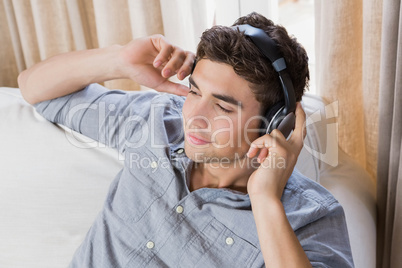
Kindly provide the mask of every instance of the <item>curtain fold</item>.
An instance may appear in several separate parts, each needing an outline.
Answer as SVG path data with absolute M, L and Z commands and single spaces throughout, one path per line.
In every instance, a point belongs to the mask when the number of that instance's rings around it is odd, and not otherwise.
M 14 45 L 19 42 L 16 39 L 18 36 L 10 34 L 9 28 L 15 28 L 15 22 L 12 10 L 10 6 L 5 1 L 4 5 L 0 1 L 0 14 L 4 14 L 12 11 L 12 13 L 7 16 L 0 16 L 0 34 L 2 41 L 0 44 L 0 57 L 1 61 L 0 68 L 0 81 L 5 85 L 12 86 L 16 86 L 16 81 L 12 80 L 14 79 L 18 73 L 20 68 L 25 68 L 24 62 L 21 58 L 22 55 L 20 47 L 15 48 Z M 10 53 L 12 55 L 14 54 L 14 50 L 16 50 L 17 54 L 15 57 L 9 57 Z
M 22 54 L 18 56 L 24 59 L 24 67 L 29 68 L 37 62 L 41 60 L 40 57 L 39 48 L 37 40 L 36 30 L 34 26 L 34 22 L 31 10 L 31 5 L 30 1 L 13 0 L 3 0 L 5 6 L 9 7 L 9 11 L 14 11 L 14 13 L 9 14 L 9 17 L 13 17 L 15 20 L 9 21 L 9 25 L 14 29 L 18 30 L 15 32 L 8 32 L 12 35 L 18 35 L 20 39 L 16 39 L 12 40 L 17 43 L 12 45 L 21 49 L 13 52 L 17 54 L 20 52 Z
M 99 46 L 100 47 L 106 47 L 115 44 L 125 44 L 132 40 L 132 35 L 130 19 L 130 14 L 128 8 L 128 2 L 125 0 L 115 0 L 112 5 L 111 5 L 109 0 L 97 0 L 93 2 L 95 17 L 95 21 Z M 127 79 L 117 79 L 119 80 L 108 81 L 104 83 L 106 87 L 113 89 L 121 89 L 138 90 L 139 86 L 135 83 Z
M 177 45 L 186 50 L 195 51 L 201 35 L 204 30 L 211 27 L 213 23 L 213 17 L 208 17 L 208 11 L 212 11 L 213 14 L 214 4 L 212 0 L 194 0 L 190 1 L 184 0 L 161 0 L 162 15 L 165 33 L 166 37 Z M 176 14 L 178 15 L 171 15 Z
M 384 0 L 383 11 L 381 62 L 380 73 L 379 114 L 378 165 L 377 191 L 378 207 L 377 260 L 377 268 L 396 267 L 400 267 L 402 261 L 402 257 L 400 253 L 402 246 L 402 160 L 401 156 L 402 150 L 402 48 L 402 6 L 400 1 Z
M 362 27 L 363 18 L 362 9 L 362 0 L 351 1 L 345 0 L 330 0 L 322 1 L 318 0 L 315 2 L 316 36 L 316 85 L 318 94 L 324 97 L 329 103 L 337 102 L 339 114 L 337 120 L 339 125 L 338 132 L 339 144 L 342 149 L 358 161 L 362 166 L 366 167 L 365 130 L 364 126 L 363 99 L 363 92 L 362 83 L 363 69 L 362 62 L 363 58 L 362 49 L 363 36 Z
M 375 180 L 377 171 L 378 136 L 378 130 L 379 112 L 378 105 L 381 50 L 382 0 L 363 1 L 363 59 L 362 63 L 363 67 L 363 102 L 364 124 L 364 134 L 366 159 L 365 166 L 369 173 Z
M 22 48 L 20 45 L 20 38 L 18 32 L 15 15 L 14 13 L 13 6 L 8 2 L 10 1 L 4 1 L 4 8 L 5 16 L 2 17 L 7 19 L 7 25 L 10 30 L 8 33 L 11 38 L 6 44 L 11 43 L 12 45 L 13 51 L 6 51 L 8 52 L 12 52 L 11 54 L 15 53 L 15 58 L 16 64 L 18 71 L 21 71 L 25 69 L 25 62 L 23 58 Z M 6 25 L 2 26 L 0 26 L 1 31 L 4 32 L 0 35 L 5 37 L 6 33 L 4 31 Z
M 94 16 L 95 16 L 92 1 L 88 0 L 70 0 L 66 2 L 69 20 L 71 25 L 72 34 L 76 51 L 77 50 L 80 50 L 99 47 Z
M 75 50 L 71 28 L 70 21 L 68 17 L 68 13 L 65 1 L 61 0 L 46 1 L 36 0 L 31 0 L 31 6 L 33 22 L 35 27 L 40 57 L 41 60 L 48 58 L 57 54 Z M 20 0 L 20 4 L 24 5 L 27 1 Z

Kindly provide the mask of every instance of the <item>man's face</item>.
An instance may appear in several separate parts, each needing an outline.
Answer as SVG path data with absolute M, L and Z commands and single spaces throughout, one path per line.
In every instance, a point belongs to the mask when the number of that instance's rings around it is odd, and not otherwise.
M 260 104 L 255 98 L 249 87 L 249 83 L 235 73 L 232 67 L 228 65 L 211 61 L 207 59 L 203 59 L 198 62 L 194 71 L 190 78 L 191 88 L 183 107 L 183 114 L 185 138 L 185 151 L 188 157 L 194 161 L 199 162 L 214 162 L 218 160 L 229 159 L 232 161 L 237 158 L 243 158 L 247 152 L 252 141 L 259 136 L 257 130 L 260 125 Z

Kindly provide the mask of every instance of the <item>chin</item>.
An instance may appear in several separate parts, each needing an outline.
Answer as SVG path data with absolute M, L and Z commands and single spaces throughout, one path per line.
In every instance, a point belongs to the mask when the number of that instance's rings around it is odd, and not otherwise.
M 192 160 L 193 161 L 198 163 L 202 163 L 205 162 L 206 148 L 196 148 L 185 141 L 184 147 L 186 156 Z

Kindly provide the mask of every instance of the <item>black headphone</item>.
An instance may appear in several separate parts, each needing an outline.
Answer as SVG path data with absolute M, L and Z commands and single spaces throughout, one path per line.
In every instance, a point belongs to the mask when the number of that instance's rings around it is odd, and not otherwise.
M 269 134 L 275 129 L 280 130 L 285 137 L 288 137 L 295 126 L 295 119 L 296 101 L 293 84 L 289 75 L 286 69 L 286 63 L 277 46 L 276 42 L 269 37 L 264 30 L 246 24 L 233 26 L 250 38 L 252 42 L 256 45 L 263 55 L 269 59 L 276 72 L 278 73 L 284 96 L 284 102 L 278 102 L 269 109 L 265 117 L 267 121 L 263 120 L 263 128 L 265 133 L 261 134 Z
M 295 127 L 295 119 L 296 101 L 293 84 L 289 75 L 286 69 L 286 63 L 277 46 L 276 42 L 269 37 L 263 30 L 246 24 L 241 25 L 232 26 L 245 34 L 257 47 L 261 51 L 263 55 L 269 59 L 276 72 L 278 73 L 284 96 L 284 102 L 278 102 L 269 109 L 265 116 L 266 120 L 262 120 L 262 130 L 261 135 L 269 134 L 275 129 L 280 130 L 285 137 L 289 136 L 291 132 Z M 195 60 L 191 73 L 193 72 L 196 64 Z

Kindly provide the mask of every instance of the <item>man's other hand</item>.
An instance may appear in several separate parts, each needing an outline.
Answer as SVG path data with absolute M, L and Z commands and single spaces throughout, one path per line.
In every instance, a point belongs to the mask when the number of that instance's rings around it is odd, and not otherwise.
M 187 86 L 169 81 L 169 78 L 177 74 L 178 79 L 182 80 L 190 74 L 195 57 L 194 53 L 182 50 L 182 49 L 169 43 L 164 36 L 158 34 L 147 37 L 134 40 L 123 46 L 119 58 L 120 62 L 119 67 L 123 77 L 127 77 L 140 84 L 156 90 L 184 96 L 188 93 L 189 89 Z
M 297 103 L 296 110 L 296 126 L 291 136 L 288 141 L 279 130 L 275 129 L 269 134 L 267 134 L 253 141 L 248 152 L 248 157 L 251 158 L 257 156 L 260 167 L 250 176 L 247 187 L 250 198 L 267 197 L 273 198 L 280 200 L 285 186 L 289 178 L 292 173 L 298 157 L 303 147 L 303 141 L 306 135 L 306 128 L 305 124 L 306 120 L 306 115 L 300 103 Z

